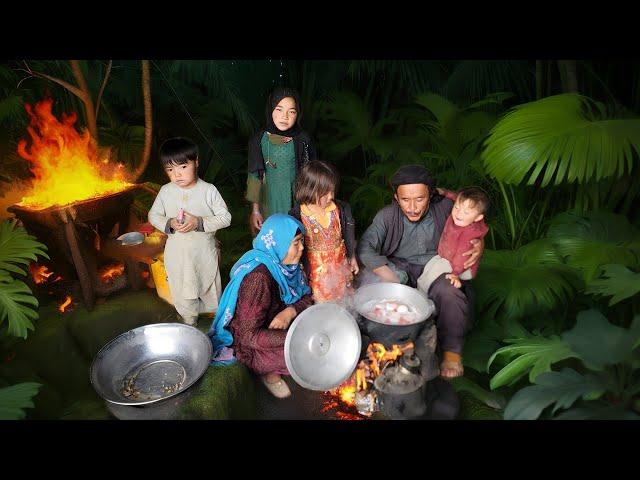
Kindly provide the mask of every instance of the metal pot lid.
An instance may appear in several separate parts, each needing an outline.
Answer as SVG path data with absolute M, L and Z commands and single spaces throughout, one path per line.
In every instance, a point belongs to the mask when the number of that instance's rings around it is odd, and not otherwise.
M 325 391 L 337 387 L 350 377 L 357 365 L 361 351 L 361 335 L 355 319 L 345 308 L 333 303 L 322 303 L 310 307 L 302 312 L 294 321 L 287 333 L 284 350 L 286 365 L 292 377 L 299 385 L 311 390 Z
M 357 289 L 354 296 L 354 306 L 360 315 L 372 321 L 386 325 L 411 325 L 423 322 L 433 314 L 435 310 L 435 303 L 419 290 L 399 283 L 385 282 L 380 282 L 371 284 L 365 285 Z M 407 323 L 396 324 L 372 315 L 375 305 L 384 302 L 399 302 L 408 306 L 414 315 Z

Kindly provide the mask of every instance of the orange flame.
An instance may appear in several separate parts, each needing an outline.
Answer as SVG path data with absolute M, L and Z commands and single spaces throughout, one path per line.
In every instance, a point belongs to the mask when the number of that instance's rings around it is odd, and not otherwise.
M 29 267 L 30 273 L 33 279 L 36 284 L 41 284 L 47 281 L 54 272 L 48 270 L 47 266 L 41 266 L 36 263 L 31 263 Z
M 33 106 L 25 103 L 25 108 L 30 118 L 30 125 L 27 130 L 33 144 L 27 149 L 27 140 L 20 140 L 17 148 L 19 155 L 31 163 L 31 171 L 35 177 L 31 192 L 24 197 L 19 205 L 37 209 L 43 209 L 55 205 L 63 205 L 90 198 L 117 192 L 126 188 L 131 184 L 125 181 L 123 165 L 115 165 L 106 159 L 99 159 L 96 142 L 86 129 L 81 135 L 74 127 L 77 117 L 76 113 L 62 114 L 62 121 L 58 121 L 52 112 L 53 99 L 46 99 Z
M 71 304 L 72 300 L 72 297 L 67 295 L 65 300 L 58 308 L 61 313 L 64 313 L 67 307 Z
M 120 263 L 120 264 L 111 265 L 104 268 L 104 270 L 100 274 L 101 281 L 105 283 L 109 283 L 113 281 L 117 277 L 123 274 L 125 268 L 124 264 Z
M 368 389 L 368 383 L 372 383 L 380 374 L 387 364 L 395 361 L 407 351 L 414 348 L 414 342 L 409 342 L 400 346 L 394 344 L 391 350 L 387 350 L 382 343 L 372 342 L 367 349 L 367 358 L 360 361 L 356 370 L 350 378 L 338 387 L 328 392 L 332 399 L 326 402 L 322 412 L 339 407 L 337 400 L 338 399 L 349 407 L 355 406 L 355 398 L 356 392 L 363 391 Z M 362 419 L 362 417 L 348 413 L 337 411 L 336 416 L 342 419 Z

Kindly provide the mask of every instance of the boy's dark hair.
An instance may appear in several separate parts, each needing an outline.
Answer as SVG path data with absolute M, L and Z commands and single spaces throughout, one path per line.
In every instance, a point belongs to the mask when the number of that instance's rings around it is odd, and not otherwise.
M 473 207 L 477 209 L 481 213 L 485 213 L 489 209 L 490 203 L 489 198 L 485 191 L 481 187 L 472 186 L 461 189 L 458 193 L 458 199 L 462 202 L 468 200 L 472 203 Z
M 331 191 L 337 192 L 339 181 L 339 175 L 336 169 L 328 163 L 317 160 L 309 162 L 302 167 L 298 174 L 295 191 L 295 199 L 298 204 L 315 204 L 321 196 L 325 195 Z
M 194 161 L 198 159 L 199 150 L 197 145 L 190 139 L 182 137 L 174 137 L 164 141 L 160 147 L 159 152 L 160 161 L 162 166 L 166 167 L 169 165 L 180 165 L 185 164 L 192 160 Z

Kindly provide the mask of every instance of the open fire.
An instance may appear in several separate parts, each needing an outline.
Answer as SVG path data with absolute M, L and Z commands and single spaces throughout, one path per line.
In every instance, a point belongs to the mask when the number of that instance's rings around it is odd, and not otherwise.
M 372 342 L 367 348 L 366 357 L 360 361 L 354 373 L 350 378 L 337 388 L 327 392 L 329 397 L 325 402 L 322 413 L 336 408 L 336 417 L 340 419 L 359 420 L 371 415 L 372 408 L 362 408 L 364 403 L 371 402 L 373 397 L 366 395 L 368 390 L 372 390 L 374 381 L 389 366 L 393 364 L 406 352 L 413 351 L 415 343 L 411 342 L 398 346 L 394 344 L 388 351 L 382 343 Z M 339 410 L 345 406 L 348 411 Z
M 125 265 L 122 263 L 112 265 L 108 265 L 102 269 L 100 273 L 100 277 L 101 281 L 105 283 L 109 283 L 113 282 L 115 278 L 120 276 L 124 274 L 125 269 Z
M 125 180 L 126 172 L 123 165 L 110 162 L 108 158 L 99 158 L 96 140 L 91 137 L 87 130 L 80 134 L 74 127 L 78 116 L 74 113 L 67 115 L 63 113 L 61 122 L 52 113 L 53 99 L 46 99 L 32 106 L 26 103 L 25 107 L 30 119 L 28 133 L 31 139 L 31 145 L 27 147 L 27 140 L 21 140 L 18 145 L 18 154 L 29 161 L 34 178 L 31 190 L 18 205 L 36 210 L 40 210 L 56 205 L 64 205 L 78 201 L 121 191 L 132 185 Z
M 46 99 L 33 105 L 24 105 L 31 121 L 27 129 L 29 138 L 20 141 L 17 148 L 19 155 L 28 161 L 33 175 L 30 189 L 22 198 L 21 202 L 8 208 L 23 224 L 28 231 L 49 247 L 50 263 L 47 267 L 35 266 L 30 273 L 36 285 L 49 286 L 58 279 L 79 282 L 84 305 L 91 311 L 95 303 L 96 295 L 105 296 L 129 285 L 135 290 L 141 288 L 140 267 L 130 251 L 122 250 L 114 238 L 128 231 L 130 220 L 130 207 L 140 186 L 129 182 L 130 176 L 122 164 L 110 160 L 108 155 L 101 155 L 96 141 L 86 129 L 81 132 L 75 129 L 76 113 L 64 114 L 59 119 L 52 113 L 53 99 Z M 49 268 L 61 273 L 62 277 L 51 274 Z M 115 259 L 119 265 L 112 265 Z
M 58 308 L 58 310 L 62 313 L 63 313 L 68 310 L 69 305 L 71 305 L 72 301 L 72 297 L 68 295 L 67 295 L 65 300 Z

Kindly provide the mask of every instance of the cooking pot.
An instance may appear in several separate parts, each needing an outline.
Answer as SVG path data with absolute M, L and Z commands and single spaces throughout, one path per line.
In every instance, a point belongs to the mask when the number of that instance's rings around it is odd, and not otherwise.
M 357 322 L 362 332 L 373 342 L 379 342 L 389 349 L 394 344 L 400 345 L 415 340 L 422 329 L 428 325 L 424 322 L 435 312 L 435 304 L 422 292 L 414 288 L 399 283 L 381 282 L 362 286 L 356 291 L 353 301 L 354 307 L 358 313 Z M 400 324 L 392 323 L 390 319 L 373 315 L 375 305 L 388 302 L 397 302 L 405 305 L 409 308 L 411 315 L 406 323 Z

